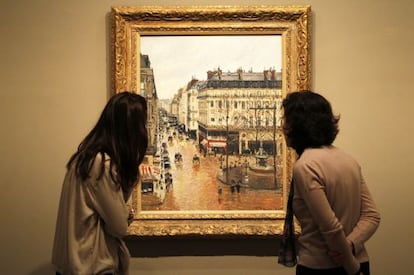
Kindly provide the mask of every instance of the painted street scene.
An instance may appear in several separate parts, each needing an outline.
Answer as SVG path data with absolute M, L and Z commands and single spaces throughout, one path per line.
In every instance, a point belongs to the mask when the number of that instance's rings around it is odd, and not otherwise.
M 140 168 L 142 179 L 138 201 L 142 210 L 178 211 L 231 210 L 283 210 L 282 190 L 284 170 L 283 137 L 281 127 L 282 73 L 275 62 L 262 61 L 260 70 L 253 67 L 245 69 L 240 65 L 233 65 L 234 70 L 219 66 L 210 68 L 201 73 L 196 74 L 196 69 L 191 69 L 194 73 L 186 80 L 182 80 L 177 88 L 172 88 L 166 95 L 159 79 L 163 77 L 156 73 L 162 68 L 151 61 L 158 55 L 149 51 L 154 47 L 145 46 L 144 39 L 140 57 L 141 71 L 140 94 L 146 97 L 148 105 L 148 119 L 149 145 L 144 162 Z M 222 62 L 228 58 L 221 57 Z

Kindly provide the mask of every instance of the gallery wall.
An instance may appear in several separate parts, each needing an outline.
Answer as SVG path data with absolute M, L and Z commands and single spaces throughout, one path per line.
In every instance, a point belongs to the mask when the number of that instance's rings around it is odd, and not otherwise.
M 194 1 L 167 1 L 155 0 L 135 1 L 81 0 L 65 1 L 14 1 L 2 0 L 0 4 L 0 115 L 1 124 L 0 147 L 0 274 L 53 274 L 50 259 L 58 202 L 66 161 L 96 120 L 109 95 L 109 42 L 108 14 L 112 5 L 192 5 Z M 412 49 L 414 42 L 414 22 L 411 18 L 414 2 L 410 0 L 365 0 L 330 1 L 316 0 L 302 1 L 244 0 L 208 1 L 198 1 L 196 5 L 249 5 L 310 4 L 312 8 L 312 87 L 330 100 L 335 111 L 341 115 L 340 132 L 336 144 L 354 155 L 361 164 L 367 182 L 382 215 L 382 222 L 377 233 L 367 244 L 370 253 L 373 274 L 414 274 L 414 265 L 411 254 L 414 244 L 414 223 L 412 219 L 414 184 L 413 112 L 412 73 L 414 69 L 414 55 Z M 132 258 L 131 274 L 202 274 L 294 274 L 294 270 L 279 266 L 274 257 L 238 256 L 227 256 Z

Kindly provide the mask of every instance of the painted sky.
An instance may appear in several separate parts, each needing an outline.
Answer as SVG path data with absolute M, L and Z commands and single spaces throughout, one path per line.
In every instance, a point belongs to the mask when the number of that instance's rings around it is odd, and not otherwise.
M 219 67 L 224 72 L 230 71 L 233 72 L 240 68 L 246 71 L 262 72 L 265 69 L 273 68 L 280 72 L 282 65 L 281 42 L 282 44 L 281 36 L 277 35 L 249 35 L 245 36 L 227 35 L 222 36 L 141 36 L 141 53 L 149 56 L 154 75 L 158 97 L 161 99 L 171 98 L 180 88 L 184 87 L 191 79 L 206 80 L 207 76 L 207 71 L 213 71 Z

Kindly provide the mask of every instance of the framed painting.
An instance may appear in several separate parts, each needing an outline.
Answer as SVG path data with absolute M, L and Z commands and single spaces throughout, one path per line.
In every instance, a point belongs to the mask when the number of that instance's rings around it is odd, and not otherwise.
M 112 7 L 113 28 L 111 46 L 113 55 L 112 70 L 112 92 L 130 91 L 143 95 L 148 101 L 148 119 L 149 145 L 144 163 L 140 166 L 141 180 L 132 195 L 131 203 L 135 211 L 135 218 L 130 227 L 130 235 L 155 237 L 178 236 L 277 236 L 282 234 L 289 185 L 295 154 L 286 146 L 281 127 L 281 103 L 287 93 L 298 90 L 309 89 L 311 73 L 310 64 L 310 6 L 142 6 L 138 7 Z

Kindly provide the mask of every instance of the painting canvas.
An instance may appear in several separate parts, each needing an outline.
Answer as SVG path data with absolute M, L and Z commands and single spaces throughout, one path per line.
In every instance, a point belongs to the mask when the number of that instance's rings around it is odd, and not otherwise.
M 281 128 L 281 103 L 286 94 L 295 90 L 307 89 L 310 85 L 310 6 L 264 6 L 248 7 L 214 6 L 172 7 L 147 6 L 141 7 L 113 7 L 114 30 L 111 45 L 113 52 L 113 92 L 129 90 L 141 94 L 147 99 L 149 144 L 144 163 L 140 167 L 142 178 L 132 197 L 132 204 L 136 211 L 135 218 L 130 228 L 130 234 L 137 236 L 183 236 L 200 235 L 207 236 L 230 235 L 272 236 L 281 234 L 292 167 L 295 155 L 286 145 Z
M 282 185 L 283 179 L 282 150 L 283 146 L 280 119 L 280 108 L 282 97 L 282 66 L 281 35 L 251 35 L 247 36 L 233 35 L 231 36 L 142 36 L 140 46 L 142 75 L 148 80 L 148 74 L 152 74 L 151 83 L 141 82 L 144 95 L 152 91 L 157 98 L 157 119 L 152 162 L 143 165 L 142 171 L 145 176 L 141 191 L 141 210 L 148 210 L 282 210 Z

